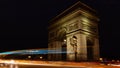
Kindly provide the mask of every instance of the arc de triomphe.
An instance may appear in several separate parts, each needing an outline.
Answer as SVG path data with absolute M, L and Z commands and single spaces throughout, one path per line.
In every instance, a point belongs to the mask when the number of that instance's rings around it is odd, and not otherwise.
M 67 9 L 50 21 L 48 29 L 48 37 L 49 35 L 48 44 L 48 49 L 60 50 L 60 52 L 55 51 L 57 52 L 54 54 L 49 54 L 48 57 L 49 60 L 60 60 L 77 61 L 84 61 L 88 60 L 89 61 L 98 60 L 99 58 L 99 41 L 98 30 L 98 26 L 99 18 L 98 18 L 95 10 L 84 4 L 79 1 Z

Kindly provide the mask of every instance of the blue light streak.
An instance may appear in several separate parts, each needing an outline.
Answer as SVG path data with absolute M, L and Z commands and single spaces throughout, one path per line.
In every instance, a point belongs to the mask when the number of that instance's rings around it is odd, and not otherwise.
M 17 54 L 58 54 L 67 53 L 71 53 L 69 52 L 58 50 L 53 50 L 41 49 L 37 49 L 35 50 L 22 50 L 16 51 L 4 52 L 0 53 L 0 55 L 4 55 Z

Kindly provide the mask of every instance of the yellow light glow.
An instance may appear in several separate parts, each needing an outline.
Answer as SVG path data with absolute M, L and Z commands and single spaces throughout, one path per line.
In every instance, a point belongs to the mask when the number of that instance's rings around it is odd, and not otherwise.
M 64 42 L 66 42 L 66 39 L 64 39 Z
M 100 61 L 103 61 L 103 58 L 99 58 Z
M 40 56 L 40 60 L 41 59 L 44 57 Z
M 28 56 L 28 58 L 31 58 L 31 56 Z

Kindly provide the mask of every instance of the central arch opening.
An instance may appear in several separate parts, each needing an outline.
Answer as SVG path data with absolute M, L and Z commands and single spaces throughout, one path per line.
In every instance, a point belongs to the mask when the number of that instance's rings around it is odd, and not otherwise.
M 61 59 L 62 61 L 66 61 L 67 57 L 67 45 L 66 34 L 66 30 L 65 29 L 61 29 L 58 34 L 59 41 L 61 42 Z

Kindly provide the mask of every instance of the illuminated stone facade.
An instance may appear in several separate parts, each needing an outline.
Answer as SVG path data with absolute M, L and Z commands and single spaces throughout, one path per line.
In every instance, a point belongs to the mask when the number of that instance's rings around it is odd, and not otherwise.
M 98 60 L 99 58 L 99 44 L 98 27 L 98 22 L 99 20 L 96 14 L 96 11 L 93 9 L 84 4 L 79 1 L 69 8 L 60 14 L 50 21 L 48 29 L 49 32 L 48 33 L 49 38 L 48 41 L 48 49 L 51 49 L 60 50 L 60 52 L 53 54 L 49 54 L 48 59 L 51 60 L 59 60 L 76 61 L 89 61 Z M 66 52 L 68 53 L 65 53 Z

